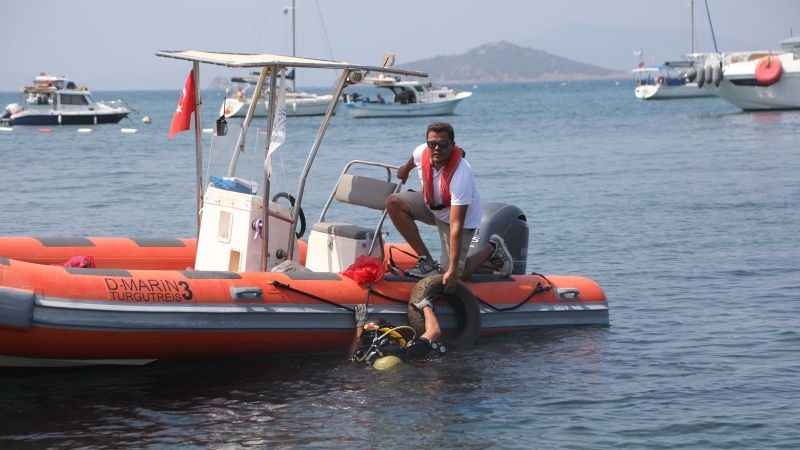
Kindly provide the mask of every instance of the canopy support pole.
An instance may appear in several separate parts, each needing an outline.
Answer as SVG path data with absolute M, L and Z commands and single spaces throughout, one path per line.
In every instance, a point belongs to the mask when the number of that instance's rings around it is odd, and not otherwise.
M 268 111 L 265 147 L 264 172 L 263 203 L 263 213 L 262 217 L 263 227 L 263 247 L 260 264 L 260 269 L 263 273 L 269 270 L 268 264 L 269 260 L 269 231 L 270 201 L 270 156 L 269 152 L 274 125 L 277 97 L 276 81 L 278 72 L 282 68 L 274 67 L 270 74 L 269 95 Z M 289 235 L 294 236 L 293 232 Z
M 288 259 L 292 261 L 294 253 L 296 237 L 294 233 L 302 203 L 306 181 L 323 138 L 331 120 L 342 93 L 348 83 L 348 79 L 351 72 L 351 69 L 344 69 L 337 82 L 333 97 L 329 104 L 324 117 L 319 128 L 299 181 L 297 192 L 296 201 L 292 208 L 291 217 L 292 221 L 291 228 L 291 232 L 288 244 Z
M 195 101 L 194 119 L 195 123 L 196 171 L 196 208 L 197 234 L 199 237 L 201 221 L 201 211 L 203 203 L 204 188 L 203 175 L 203 165 L 202 132 L 201 109 L 202 101 L 200 91 L 200 64 L 196 60 L 193 64 L 193 78 Z
M 235 175 L 237 165 L 240 154 L 244 152 L 245 140 L 245 136 L 254 115 L 258 100 L 260 99 L 265 79 L 270 70 L 269 65 L 262 68 L 254 91 L 245 117 L 242 121 L 239 135 L 236 142 L 231 160 L 228 167 L 227 176 L 231 177 Z

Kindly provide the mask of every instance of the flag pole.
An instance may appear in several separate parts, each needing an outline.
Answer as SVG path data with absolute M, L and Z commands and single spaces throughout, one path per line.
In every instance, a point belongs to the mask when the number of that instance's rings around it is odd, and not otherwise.
M 194 116 L 195 126 L 196 167 L 196 206 L 197 234 L 199 238 L 201 217 L 200 214 L 203 203 L 203 165 L 202 132 L 201 112 L 200 111 L 202 103 L 199 85 L 200 77 L 199 73 L 200 67 L 199 62 L 195 61 L 192 69 L 195 100 Z

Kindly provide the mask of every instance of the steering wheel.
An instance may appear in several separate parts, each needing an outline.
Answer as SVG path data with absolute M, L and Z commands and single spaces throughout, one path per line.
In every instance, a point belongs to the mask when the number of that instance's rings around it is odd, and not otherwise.
M 306 230 L 306 220 L 302 206 L 299 210 L 299 214 L 300 230 L 295 232 L 297 239 L 301 238 L 304 234 Z M 277 202 L 278 199 L 282 198 L 286 198 L 289 202 L 292 207 L 294 207 L 296 200 L 290 193 L 286 192 L 279 192 L 272 197 L 272 202 Z

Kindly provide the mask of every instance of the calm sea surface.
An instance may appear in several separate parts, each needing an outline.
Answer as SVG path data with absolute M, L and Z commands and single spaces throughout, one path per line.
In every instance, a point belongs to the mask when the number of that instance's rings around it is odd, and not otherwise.
M 747 449 L 800 448 L 800 112 L 743 113 L 719 99 L 654 102 L 637 102 L 629 81 L 557 84 L 481 85 L 450 119 L 477 175 L 482 198 L 516 204 L 527 213 L 532 231 L 528 269 L 551 274 L 579 273 L 597 280 L 606 291 L 611 309 L 611 327 L 548 330 L 482 340 L 474 350 L 420 366 L 381 373 L 348 363 L 338 356 L 152 365 L 148 367 L 0 373 L 0 448 L 338 448 Z M 140 113 L 119 125 L 97 126 L 91 134 L 77 133 L 77 127 L 54 128 L 50 134 L 21 126 L 0 135 L 0 235 L 192 236 L 194 232 L 194 146 L 191 132 L 165 139 L 178 92 L 98 92 L 96 98 L 123 98 Z M 356 158 L 402 163 L 423 139 L 427 118 L 352 120 L 342 108 L 333 121 L 309 183 L 304 209 L 313 222 L 345 161 Z M 288 140 L 275 164 L 277 190 L 292 190 L 320 119 L 289 119 Z M 261 178 L 257 134 L 253 132 L 240 167 L 244 177 Z M 229 157 L 217 141 L 209 158 L 213 175 L 222 173 Z M 204 123 L 210 126 L 221 94 L 209 93 Z M 0 105 L 18 100 L 14 94 L 0 94 Z M 138 127 L 138 134 L 120 134 L 120 127 Z M 152 125 L 141 124 L 142 114 L 153 117 Z M 432 233 L 425 234 L 432 247 L 438 245 Z

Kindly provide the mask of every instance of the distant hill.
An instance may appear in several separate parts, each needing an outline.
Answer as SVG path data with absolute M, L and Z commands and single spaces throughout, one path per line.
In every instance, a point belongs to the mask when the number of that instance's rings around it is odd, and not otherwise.
M 626 73 L 579 62 L 531 48 L 519 46 L 506 41 L 485 44 L 458 55 L 438 56 L 402 64 L 402 67 L 427 72 L 433 81 L 462 82 L 509 82 L 588 79 L 609 79 L 627 77 Z

